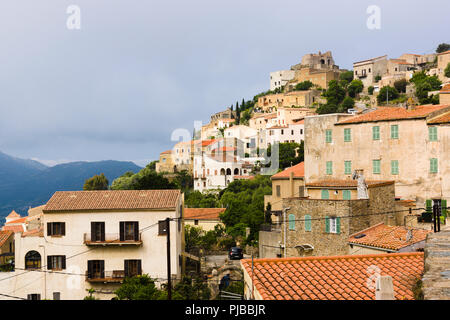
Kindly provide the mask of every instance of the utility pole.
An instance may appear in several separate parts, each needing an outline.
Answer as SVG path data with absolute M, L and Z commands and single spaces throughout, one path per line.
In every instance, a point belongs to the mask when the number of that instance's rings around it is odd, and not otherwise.
M 168 284 L 167 282 L 168 290 L 168 300 L 171 300 L 172 298 L 172 294 L 171 275 L 171 263 L 170 244 L 170 223 L 171 219 L 170 218 L 166 218 L 166 225 L 167 245 L 167 266 Z
M 287 255 L 286 243 L 287 225 L 287 219 L 286 214 L 287 210 L 290 210 L 290 207 L 288 207 L 283 209 L 284 228 L 284 256 L 286 259 Z

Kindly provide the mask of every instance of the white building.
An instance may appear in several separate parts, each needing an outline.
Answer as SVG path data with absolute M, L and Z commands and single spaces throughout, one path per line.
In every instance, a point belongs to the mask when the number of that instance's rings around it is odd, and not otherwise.
M 94 297 L 102 299 L 111 299 L 125 277 L 141 274 L 146 274 L 160 282 L 166 282 L 167 276 L 167 241 L 165 219 L 170 218 L 176 219 L 170 222 L 171 258 L 171 276 L 179 278 L 181 274 L 182 228 L 183 195 L 177 190 L 120 190 L 118 191 L 82 191 L 56 192 L 43 209 L 42 226 L 35 230 L 15 234 L 15 272 L 0 272 L 0 294 L 29 299 L 79 300 L 88 295 L 87 289 L 95 289 Z M 1 295 L 0 299 L 12 299 Z
M 272 145 L 276 142 L 283 143 L 290 142 L 301 143 L 304 139 L 304 119 L 294 124 L 290 124 L 286 126 L 274 126 L 266 130 L 266 135 L 267 146 Z
M 280 70 L 282 71 L 278 71 L 272 72 L 270 74 L 270 90 L 272 91 L 285 85 L 289 81 L 295 78 L 295 71 L 293 70 Z

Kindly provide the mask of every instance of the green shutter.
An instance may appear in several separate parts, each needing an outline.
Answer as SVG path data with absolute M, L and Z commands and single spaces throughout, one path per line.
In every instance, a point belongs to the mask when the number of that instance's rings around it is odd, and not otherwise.
M 432 158 L 431 160 L 430 158 L 430 173 L 437 173 L 438 171 L 438 160 L 436 158 Z
M 305 215 L 305 231 L 311 231 L 311 216 L 309 215 Z
M 443 217 L 447 217 L 447 200 L 443 199 L 442 201 L 441 199 L 441 214 Z
M 322 199 L 329 199 L 329 190 L 327 189 L 322 189 L 321 191 L 321 195 Z
M 351 190 L 343 190 L 343 200 L 351 200 Z
M 326 143 L 332 143 L 332 130 L 328 129 L 327 131 L 326 129 Z
M 429 140 L 432 141 L 437 141 L 437 127 L 431 127 L 427 128 L 429 129 Z
M 430 199 L 428 200 L 426 200 L 426 210 L 428 213 L 432 213 L 432 200 Z
M 341 226 L 340 222 L 341 218 L 339 217 L 337 217 L 336 220 L 336 233 L 339 234 L 340 232 L 340 226 Z
M 351 161 L 344 161 L 344 174 L 350 174 L 352 173 L 352 169 L 350 168 L 352 167 L 351 163 L 352 165 Z
M 381 171 L 380 166 L 380 160 L 373 160 L 373 174 L 380 174 Z
M 327 175 L 331 175 L 333 174 L 332 167 L 332 161 L 327 161 L 326 164 L 326 173 Z
M 327 215 L 325 218 L 325 225 L 326 233 L 330 233 L 330 225 L 329 218 Z
M 398 161 L 399 160 L 392 160 L 391 163 L 391 174 L 393 175 L 397 175 L 399 174 Z
M 391 125 L 391 139 L 398 139 L 399 135 L 398 129 L 398 125 Z
M 350 128 L 346 128 L 345 130 L 344 128 L 344 142 L 350 142 L 351 140 L 351 130 Z
M 288 218 L 289 220 L 289 230 L 295 230 L 295 215 L 293 214 L 289 214 Z
M 378 126 L 374 126 L 372 129 L 373 133 L 372 131 L 373 135 L 373 140 L 379 140 L 380 138 L 380 127 Z

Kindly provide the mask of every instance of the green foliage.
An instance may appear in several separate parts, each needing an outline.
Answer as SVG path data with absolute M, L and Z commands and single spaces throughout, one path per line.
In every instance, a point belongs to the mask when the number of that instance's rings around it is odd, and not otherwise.
M 108 180 L 102 172 L 100 175 L 96 175 L 86 180 L 84 184 L 83 189 L 84 191 L 101 190 L 107 190 L 108 188 L 109 182 Z
M 186 276 L 184 276 L 179 283 L 174 286 L 172 296 L 173 300 L 209 300 L 211 296 L 211 291 L 208 286 L 207 283 L 200 278 L 193 278 Z
M 90 289 L 86 289 L 86 290 L 89 294 L 88 296 L 84 297 L 83 301 L 84 300 L 99 300 L 95 298 L 96 297 L 92 295 L 95 293 L 95 290 L 91 288 Z
M 344 100 L 347 94 L 346 89 L 342 85 L 342 84 L 335 80 L 330 80 L 328 89 L 323 94 L 327 101 L 326 105 L 322 105 L 315 111 L 319 114 L 323 114 L 336 113 L 340 105 Z
M 350 84 L 353 80 L 354 76 L 354 72 L 350 70 L 351 71 L 347 71 L 340 74 L 340 80 L 346 82 L 348 84 Z
M 436 53 L 440 53 L 445 52 L 449 50 L 450 50 L 450 44 L 444 43 L 440 43 L 442 44 L 439 44 L 436 50 Z
M 349 109 L 354 108 L 355 104 L 355 103 L 354 99 L 348 96 L 347 96 L 339 107 L 338 110 L 338 112 L 347 112 L 348 110 Z
M 356 79 L 352 81 L 351 82 L 348 86 L 347 91 L 350 97 L 355 98 L 357 94 L 362 92 L 364 87 L 362 80 Z
M 416 91 L 416 96 L 421 104 L 435 103 L 438 99 L 437 95 L 428 96 L 429 91 L 435 91 L 439 90 L 442 83 L 437 76 L 427 76 L 424 71 L 420 71 L 422 72 L 417 72 L 413 74 L 412 79 L 411 77 L 410 82 L 414 83 Z
M 182 190 L 182 192 L 185 192 L 193 188 L 193 177 L 189 173 L 187 170 L 181 170 L 175 174 L 175 176 L 174 183 L 178 186 L 176 187 Z
M 446 69 L 445 67 L 444 73 L 445 77 L 450 78 L 450 63 L 448 63 Z
M 156 163 L 157 163 L 159 162 L 155 160 L 155 161 L 150 162 L 147 166 L 148 168 L 152 170 L 156 170 Z
M 309 90 L 314 85 L 311 81 L 307 80 L 302 82 L 301 82 L 296 85 L 294 90 L 298 91 L 302 91 Z
M 147 275 L 142 275 L 129 278 L 125 278 L 123 283 L 119 289 L 115 293 L 119 300 L 166 300 L 167 296 L 166 292 L 158 289 L 155 284 L 155 281 Z
M 369 96 L 370 95 L 372 95 L 374 91 L 374 87 L 373 86 L 369 86 L 368 89 Z
M 378 76 L 375 76 L 374 80 L 376 83 L 380 81 L 382 78 L 380 75 L 376 75 Z
M 303 161 L 304 161 L 304 143 L 302 140 L 301 143 L 293 143 L 289 142 L 283 143 L 279 143 L 279 169 L 284 169 L 291 166 L 291 165 L 295 165 Z M 271 157 L 272 145 L 267 150 L 267 155 Z M 267 164 L 267 167 L 270 167 L 270 164 Z M 297 148 L 298 150 L 296 153 Z M 297 152 L 298 154 L 296 157 Z
M 186 207 L 195 208 L 215 208 L 219 207 L 219 199 L 217 194 L 216 193 L 208 192 L 202 193 L 198 191 L 187 191 L 185 194 L 185 205 Z
M 398 93 L 397 89 L 394 88 L 389 86 L 384 86 L 386 87 L 381 88 L 379 93 L 377 97 L 377 101 L 379 105 L 386 103 L 387 99 L 392 102 L 392 100 L 393 100 L 399 97 L 399 93 Z
M 180 187 L 177 183 L 171 182 L 166 178 L 164 177 L 162 173 L 158 173 L 150 168 L 148 165 L 136 174 L 131 174 L 128 172 L 113 181 L 111 185 L 111 190 L 140 190 L 163 189 L 174 189 Z M 179 183 L 180 181 L 184 178 L 180 178 Z
M 245 236 L 245 228 L 250 226 L 250 235 L 247 241 L 257 239 L 259 227 L 264 221 L 264 195 L 268 195 L 272 193 L 270 176 L 258 175 L 254 179 L 248 180 L 236 180 L 229 184 L 227 188 L 221 191 L 221 204 L 228 209 L 221 215 L 221 221 L 225 224 L 227 233 L 234 238 Z
M 240 124 L 247 125 L 249 124 L 249 121 L 251 117 L 251 111 L 249 108 L 248 110 L 244 110 L 241 115 Z
M 406 88 L 408 83 L 406 79 L 401 79 L 394 82 L 394 86 L 399 93 L 406 93 Z
M 225 233 L 224 227 L 219 224 L 214 227 L 214 230 L 205 231 L 200 227 L 189 225 L 185 225 L 185 247 L 187 252 L 191 252 L 194 248 L 201 249 L 207 251 L 217 245 L 219 238 L 223 237 Z
M 244 281 L 232 281 L 230 285 L 227 288 L 223 289 L 228 292 L 244 295 Z

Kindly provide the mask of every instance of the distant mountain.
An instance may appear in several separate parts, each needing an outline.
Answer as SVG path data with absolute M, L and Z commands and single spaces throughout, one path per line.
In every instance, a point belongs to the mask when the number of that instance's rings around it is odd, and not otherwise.
M 44 204 L 47 202 L 55 191 L 59 191 L 82 190 L 85 180 L 97 174 L 104 173 L 110 183 L 116 178 L 128 171 L 136 172 L 143 169 L 132 162 L 116 161 L 111 160 L 94 162 L 75 162 L 62 164 L 51 167 L 48 167 L 36 161 L 16 158 L 0 152 L 0 226 L 4 223 L 4 218 L 11 210 L 15 210 L 23 216 L 27 212 L 28 208 Z

